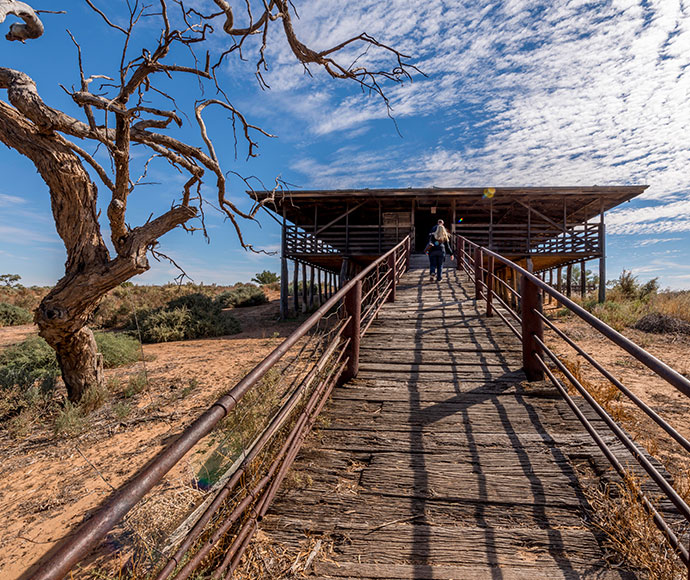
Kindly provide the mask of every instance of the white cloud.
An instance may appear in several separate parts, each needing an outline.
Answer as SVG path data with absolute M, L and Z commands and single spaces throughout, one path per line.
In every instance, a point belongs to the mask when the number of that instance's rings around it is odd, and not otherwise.
M 679 0 L 648 3 L 640 1 L 588 2 L 509 0 L 491 5 L 469 2 L 359 0 L 340 4 L 318 0 L 304 7 L 296 28 L 307 44 L 321 47 L 364 30 L 409 54 L 429 78 L 387 89 L 397 119 L 455 114 L 455 143 L 442 142 L 411 159 L 402 156 L 409 152 L 406 142 L 386 153 L 353 178 L 345 159 L 334 159 L 325 175 L 322 164 L 305 159 L 298 166 L 317 187 L 340 179 L 359 186 L 371 185 L 371 179 L 438 184 L 605 184 L 651 183 L 643 198 L 664 200 L 669 193 L 690 189 L 690 149 L 685 145 L 690 126 L 686 103 L 690 85 L 690 22 Z M 268 75 L 274 89 L 299 96 L 285 101 L 288 112 L 306 121 L 315 135 L 337 134 L 347 139 L 345 132 L 387 115 L 382 102 L 357 95 L 343 98 L 338 83 L 304 82 L 292 67 L 285 47 L 271 55 L 277 65 Z M 372 51 L 363 62 L 384 65 L 385 54 Z M 472 147 L 463 142 L 469 133 L 474 137 Z
M 0 208 L 7 207 L 15 207 L 23 204 L 26 202 L 23 198 L 11 195 L 5 194 L 0 193 Z

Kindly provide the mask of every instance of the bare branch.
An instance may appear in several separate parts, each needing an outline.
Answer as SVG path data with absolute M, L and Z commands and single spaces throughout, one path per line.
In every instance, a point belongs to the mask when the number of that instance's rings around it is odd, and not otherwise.
M 0 23 L 4 22 L 8 15 L 13 15 L 23 20 L 23 23 L 13 23 L 5 37 L 9 41 L 17 41 L 24 42 L 27 40 L 39 38 L 44 33 L 44 27 L 36 12 L 32 7 L 25 3 L 17 0 L 0 0 Z
M 108 26 L 121 32 L 127 35 L 127 31 L 123 28 L 111 22 L 108 18 L 105 13 L 96 7 L 91 0 L 85 0 L 88 5 L 97 13 L 98 13 Z

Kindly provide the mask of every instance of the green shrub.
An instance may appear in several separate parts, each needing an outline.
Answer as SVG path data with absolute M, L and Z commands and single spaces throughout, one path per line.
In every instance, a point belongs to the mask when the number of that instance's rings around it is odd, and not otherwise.
M 137 312 L 143 342 L 162 342 L 220 336 L 237 333 L 241 331 L 239 323 L 231 314 L 223 311 L 220 303 L 201 293 L 195 293 L 171 300 L 164 307 L 151 310 L 144 310 Z
M 256 274 L 254 278 L 250 281 L 257 283 L 261 285 L 271 284 L 279 281 L 280 277 L 275 273 L 266 270 Z
M 29 338 L 18 344 L 9 347 L 0 354 L 0 388 L 6 389 L 17 388 L 30 398 L 51 392 L 60 373 L 54 350 L 47 343 L 43 338 L 35 336 Z M 139 349 L 138 342 L 131 337 L 104 333 L 96 333 L 95 337 L 100 351 L 103 355 L 104 367 L 110 368 L 134 362 L 138 359 Z
M 88 387 L 84 392 L 79 402 L 79 406 L 82 410 L 82 411 L 87 413 L 95 410 L 102 406 L 106 402 L 110 395 L 110 392 L 105 384 L 98 385 L 96 384 Z
M 123 393 L 126 398 L 129 398 L 133 396 L 142 392 L 146 388 L 147 384 L 147 377 L 145 372 L 142 371 L 129 377 L 128 384 Z
M 133 363 L 139 360 L 140 354 L 140 346 L 138 341 L 134 338 L 128 335 L 102 332 L 96 332 L 95 337 L 98 348 L 103 357 L 103 363 L 105 368 L 113 368 Z
M 33 322 L 33 316 L 27 309 L 4 302 L 0 302 L 0 327 L 9 326 L 14 326 L 26 324 Z
M 83 409 L 79 406 L 73 405 L 70 401 L 66 401 L 63 409 L 58 414 L 55 419 L 54 430 L 55 434 L 59 435 L 72 437 L 80 434 L 87 428 L 87 421 Z
M 0 388 L 7 389 L 17 387 L 23 392 L 37 387 L 43 393 L 50 392 L 54 387 L 56 379 L 60 373 L 54 351 L 41 337 L 31 337 L 16 345 L 10 346 L 0 354 Z
M 242 284 L 237 286 L 231 290 L 222 293 L 216 298 L 216 302 L 221 308 L 238 307 L 247 307 L 266 303 L 268 300 L 262 289 L 252 284 Z

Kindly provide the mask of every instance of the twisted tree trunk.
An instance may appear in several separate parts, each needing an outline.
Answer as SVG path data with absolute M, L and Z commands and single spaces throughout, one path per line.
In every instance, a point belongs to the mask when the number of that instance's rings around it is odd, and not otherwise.
M 21 112 L 0 100 L 0 141 L 31 159 L 50 191 L 52 211 L 57 231 L 64 243 L 67 253 L 65 275 L 42 301 L 35 313 L 35 321 L 39 328 L 39 334 L 55 349 L 70 400 L 78 402 L 87 387 L 104 379 L 93 334 L 87 326 L 96 308 L 106 293 L 132 277 L 149 269 L 147 250 L 160 236 L 195 216 L 195 207 L 178 206 L 144 225 L 130 230 L 118 240 L 118 255 L 112 260 L 101 234 L 97 208 L 97 189 L 80 160 L 65 139 L 45 125 L 28 121 L 25 110 Z M 23 102 L 29 109 L 33 103 L 28 99 Z

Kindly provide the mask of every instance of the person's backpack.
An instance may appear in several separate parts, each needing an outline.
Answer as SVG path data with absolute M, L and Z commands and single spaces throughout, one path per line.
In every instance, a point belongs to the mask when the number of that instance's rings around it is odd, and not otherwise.
M 429 235 L 429 237 L 427 245 L 425 248 L 424 253 L 428 253 L 432 248 L 437 247 L 442 244 L 434 237 L 434 232 L 432 231 Z

